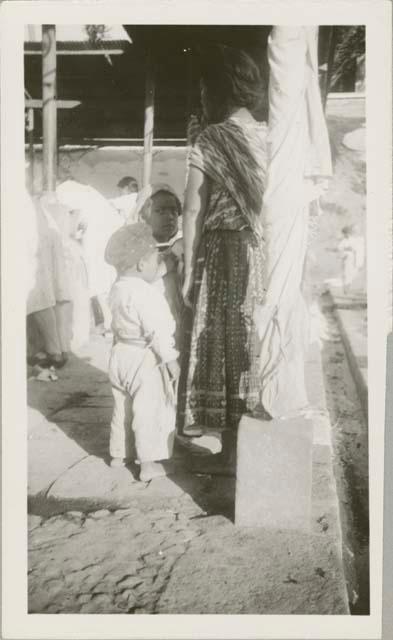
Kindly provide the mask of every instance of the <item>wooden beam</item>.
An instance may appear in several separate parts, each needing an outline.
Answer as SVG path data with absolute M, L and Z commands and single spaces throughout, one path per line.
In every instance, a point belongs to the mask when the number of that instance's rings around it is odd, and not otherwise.
M 152 53 L 150 49 L 147 53 L 146 68 L 145 95 L 145 107 L 144 130 L 144 151 L 143 174 L 143 187 L 149 184 L 151 179 L 154 131 L 154 99 L 155 87 L 153 61 Z
M 81 101 L 75 100 L 63 100 L 55 100 L 57 109 L 71 109 L 76 107 L 82 104 Z M 43 105 L 43 101 L 39 99 L 25 99 L 25 107 L 29 109 L 32 108 L 36 108 L 41 109 Z
M 121 49 L 114 49 L 80 50 L 61 50 L 61 49 L 57 51 L 57 55 L 68 56 L 85 55 L 83 56 L 96 55 L 105 55 L 103 56 L 112 55 L 121 55 L 125 52 Z M 38 49 L 37 51 L 31 50 L 25 50 L 23 55 L 41 55 L 41 53 Z
M 43 110 L 43 191 L 55 191 L 56 187 L 57 159 L 57 119 L 56 96 L 56 30 L 55 25 L 42 25 L 42 88 Z
M 184 52 L 187 57 L 187 112 L 186 116 L 188 121 L 193 112 L 193 67 L 192 50 L 188 48 Z
M 27 113 L 26 124 L 27 133 L 29 149 L 29 164 L 30 186 L 30 192 L 34 195 L 34 167 L 35 161 L 34 138 L 34 112 L 33 108 L 29 108 Z

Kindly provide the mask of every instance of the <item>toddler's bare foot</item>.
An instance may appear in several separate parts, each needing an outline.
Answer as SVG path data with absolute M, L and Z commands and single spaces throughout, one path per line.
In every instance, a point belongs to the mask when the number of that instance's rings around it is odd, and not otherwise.
M 123 458 L 112 458 L 110 461 L 110 467 L 113 468 L 121 468 L 125 466 L 125 462 Z
M 156 478 L 165 476 L 170 475 L 173 471 L 172 465 L 168 462 L 163 463 L 151 461 L 152 462 L 142 462 L 140 466 L 140 474 L 139 478 L 141 482 L 148 482 Z
M 127 458 L 113 457 L 110 460 L 110 467 L 113 468 L 121 468 L 126 466 L 130 464 L 131 460 Z

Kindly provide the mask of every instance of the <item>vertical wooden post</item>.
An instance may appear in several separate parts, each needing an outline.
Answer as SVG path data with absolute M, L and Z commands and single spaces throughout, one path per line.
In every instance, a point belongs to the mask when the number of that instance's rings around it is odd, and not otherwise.
M 42 80 L 43 120 L 43 191 L 55 191 L 56 187 L 57 147 L 57 117 L 56 94 L 56 32 L 55 25 L 42 25 Z
M 188 48 L 186 52 L 187 68 L 187 119 L 186 126 L 189 119 L 192 114 L 193 104 L 193 67 L 192 50 Z
M 32 196 L 34 193 L 34 139 L 34 110 L 31 106 L 27 111 L 27 130 L 29 150 L 29 163 L 30 185 L 30 189 Z
M 154 100 L 155 86 L 153 62 L 153 58 L 151 49 L 149 49 L 147 54 L 146 69 L 145 92 L 145 107 L 144 130 L 144 150 L 143 173 L 143 186 L 147 186 L 150 182 L 151 178 L 152 166 L 153 142 L 154 130 Z

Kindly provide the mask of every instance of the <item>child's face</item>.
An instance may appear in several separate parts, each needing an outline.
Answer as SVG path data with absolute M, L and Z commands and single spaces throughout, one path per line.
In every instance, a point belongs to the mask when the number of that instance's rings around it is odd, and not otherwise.
M 146 282 L 153 282 L 156 278 L 157 272 L 161 261 L 161 257 L 157 250 L 153 250 L 145 256 L 140 260 L 139 266 L 139 270 L 142 277 Z
M 178 232 L 178 214 L 177 203 L 175 197 L 169 193 L 164 192 L 160 192 L 152 197 L 150 224 L 152 228 L 153 236 L 160 242 L 166 242 Z

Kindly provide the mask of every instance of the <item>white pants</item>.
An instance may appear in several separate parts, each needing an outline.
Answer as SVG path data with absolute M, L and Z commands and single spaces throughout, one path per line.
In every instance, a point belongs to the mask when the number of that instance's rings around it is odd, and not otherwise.
M 153 352 L 149 349 L 117 342 L 112 350 L 109 367 L 109 374 L 114 400 L 114 407 L 110 431 L 110 454 L 112 458 L 136 458 L 140 463 L 168 459 L 172 456 L 175 428 L 175 410 L 174 395 L 167 394 L 164 382 L 168 374 L 166 370 L 161 371 Z

